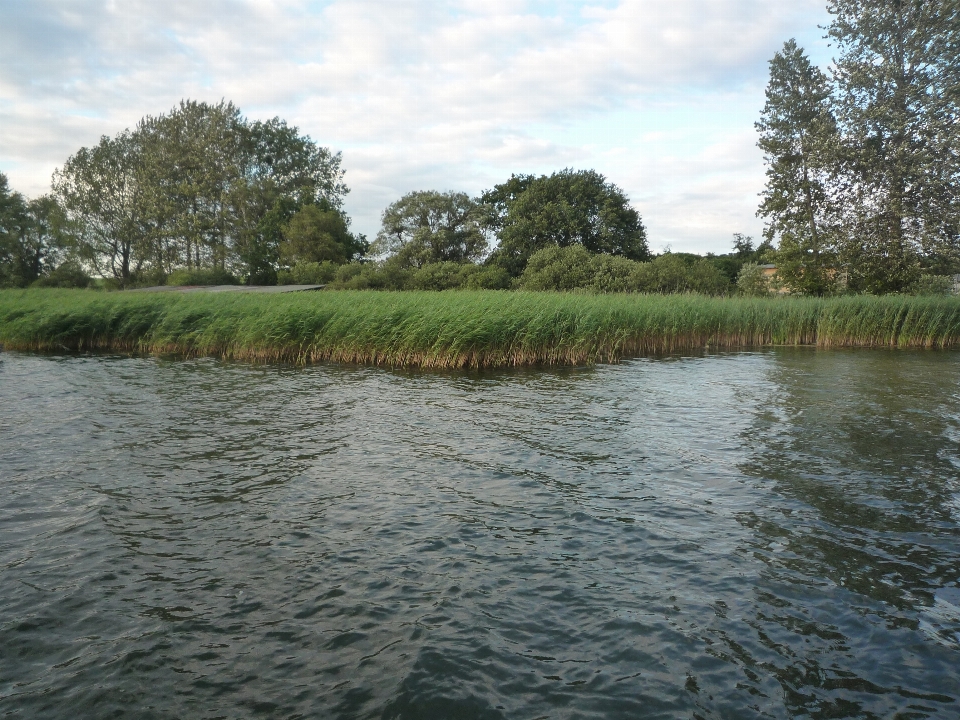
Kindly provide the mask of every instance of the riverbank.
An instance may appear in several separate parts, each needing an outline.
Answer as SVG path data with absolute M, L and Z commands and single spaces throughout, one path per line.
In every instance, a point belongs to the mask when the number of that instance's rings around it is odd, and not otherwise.
M 309 363 L 321 361 L 415 367 L 448 368 L 591 364 L 644 355 L 687 351 L 793 345 L 861 347 L 942 348 L 960 346 L 960 298 L 912 296 L 756 299 L 752 298 L 715 298 L 693 295 L 597 295 L 488 291 L 398 292 L 349 291 L 268 295 L 241 294 L 117 293 L 42 289 L 0 291 L 0 344 L 12 351 L 96 351 L 219 357 L 244 360 Z

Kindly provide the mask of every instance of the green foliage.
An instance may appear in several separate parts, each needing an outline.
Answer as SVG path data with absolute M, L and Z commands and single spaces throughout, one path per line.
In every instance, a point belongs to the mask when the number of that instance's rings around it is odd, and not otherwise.
M 297 284 L 329 284 L 336 276 L 339 265 L 326 261 L 321 263 L 317 262 L 299 263 L 288 269 L 280 270 L 278 274 L 278 284 L 284 285 Z
M 922 274 L 911 290 L 915 295 L 946 296 L 954 294 L 954 278 L 950 276 Z
M 66 229 L 62 210 L 53 198 L 45 196 L 28 201 L 21 195 L 10 190 L 6 176 L 0 173 L 0 287 L 24 287 L 44 279 L 64 264 L 68 265 L 50 285 L 59 287 L 79 264 L 73 253 L 73 243 Z M 80 282 L 75 274 L 73 279 Z
M 612 255 L 594 255 L 578 244 L 565 247 L 550 246 L 534 253 L 530 258 L 524 272 L 518 280 L 518 286 L 527 290 L 547 290 L 562 291 L 579 290 L 606 293 L 616 292 L 669 293 L 693 292 L 709 295 L 722 295 L 729 291 L 730 284 L 725 276 L 709 259 L 694 255 L 668 252 L 648 262 L 639 262 Z
M 128 286 L 149 260 L 148 226 L 145 221 L 147 201 L 138 174 L 141 166 L 136 135 L 125 130 L 112 139 L 104 136 L 96 146 L 79 150 L 53 175 L 53 192 L 58 203 L 64 210 L 75 238 L 80 258 L 102 276 L 112 278 L 122 287 Z
M 818 295 L 834 291 L 836 278 L 845 277 L 851 291 L 876 293 L 903 292 L 915 286 L 922 272 L 956 272 L 960 266 L 960 135 L 957 130 L 960 113 L 960 74 L 957 60 L 960 43 L 960 4 L 952 0 L 907 3 L 900 0 L 832 0 L 827 7 L 833 18 L 826 31 L 837 51 L 831 84 L 791 40 L 773 59 L 764 114 L 758 126 L 768 165 L 768 183 L 760 213 L 768 219 L 767 234 L 780 238 L 779 272 L 792 291 Z
M 650 263 L 642 263 L 633 277 L 633 286 L 638 292 L 657 293 L 697 293 L 707 295 L 723 295 L 730 291 L 730 285 L 725 275 L 709 259 L 694 255 L 679 253 L 666 253 L 655 258 Z
M 31 283 L 31 287 L 58 288 L 86 288 L 92 285 L 92 279 L 77 261 L 68 260 L 46 274 L 39 277 Z
M 62 290 L 0 290 L 0 344 L 15 350 L 98 350 L 209 355 L 258 361 L 375 363 L 390 366 L 452 367 L 499 367 L 536 364 L 578 364 L 617 360 L 643 354 L 776 345 L 919 347 L 956 347 L 960 342 L 960 298 L 911 296 L 810 298 L 711 298 L 699 295 L 595 295 L 517 292 L 411 292 L 407 293 L 335 292 L 276 294 L 232 293 L 98 293 Z
M 75 153 L 54 175 L 54 196 L 64 209 L 82 261 L 125 288 L 145 274 L 158 277 L 179 269 L 219 269 L 239 274 L 254 284 L 276 281 L 284 229 L 304 206 L 315 206 L 325 212 L 339 213 L 345 192 L 339 154 L 333 154 L 278 118 L 263 122 L 249 122 L 232 103 L 211 104 L 185 101 L 169 113 L 143 119 L 132 133 L 128 130 Z M 350 237 L 343 259 L 354 257 L 362 250 L 362 239 Z M 310 235 L 303 220 L 297 226 L 299 243 Z M 331 232 L 332 217 L 322 229 Z
M 295 265 L 299 263 L 321 263 L 326 262 L 341 264 L 361 256 L 366 249 L 363 239 L 354 237 L 349 231 L 347 219 L 341 212 L 326 205 L 307 204 L 295 213 L 282 229 L 283 241 L 280 246 L 280 258 L 288 265 Z
M 642 263 L 622 257 L 603 254 L 593 256 L 590 261 L 591 282 L 588 289 L 600 293 L 611 293 L 634 292 L 642 291 L 640 279 L 644 269 L 651 263 Z
M 201 269 L 181 269 L 173 271 L 167 278 L 166 284 L 170 286 L 203 286 L 226 285 L 236 285 L 241 284 L 237 278 L 221 268 L 205 268 Z
M 520 287 L 529 290 L 549 290 L 566 291 L 590 287 L 593 281 L 592 255 L 581 245 L 562 247 L 554 245 L 545 247 L 531 255 L 519 283 Z
M 10 189 L 6 175 L 0 173 L 0 287 L 20 287 L 26 285 L 29 280 L 25 271 L 22 247 L 22 240 L 29 222 L 26 202 L 22 195 Z
M 579 245 L 592 253 L 622 256 L 634 260 L 649 259 L 645 230 L 637 213 L 622 190 L 594 171 L 575 171 L 567 169 L 546 177 L 514 176 L 506 183 L 495 187 L 481 196 L 490 226 L 499 233 L 499 245 L 490 260 L 517 277 L 523 272 L 531 255 L 545 248 Z
M 777 262 L 779 274 L 793 290 L 805 294 L 822 295 L 832 290 L 832 277 L 837 267 L 837 209 L 831 193 L 831 186 L 837 163 L 839 138 L 831 106 L 831 93 L 827 77 L 813 65 L 794 40 L 789 40 L 770 62 L 770 80 L 766 90 L 766 104 L 760 121 L 755 125 L 761 134 L 758 144 L 765 154 L 767 182 L 758 214 L 767 219 L 765 234 L 769 240 L 780 237 L 780 251 Z
M 513 279 L 505 269 L 497 266 L 489 265 L 479 267 L 475 272 L 469 273 L 465 275 L 464 289 L 478 290 L 482 289 L 491 290 L 502 290 L 509 289 L 512 285 Z
M 418 191 L 407 194 L 386 208 L 382 215 L 382 226 L 372 249 L 376 255 L 393 257 L 403 267 L 419 268 L 429 264 L 445 262 L 465 263 L 480 260 L 487 250 L 487 241 L 480 224 L 481 215 L 479 206 L 465 194 L 453 192 Z
M 737 281 L 737 289 L 740 294 L 751 297 L 765 297 L 771 295 L 771 288 L 767 278 L 764 273 L 764 267 L 753 262 L 744 264 L 738 274 Z
M 416 270 L 410 278 L 407 287 L 414 290 L 433 290 L 437 291 L 463 288 L 468 277 L 480 270 L 478 266 L 447 261 L 424 265 Z

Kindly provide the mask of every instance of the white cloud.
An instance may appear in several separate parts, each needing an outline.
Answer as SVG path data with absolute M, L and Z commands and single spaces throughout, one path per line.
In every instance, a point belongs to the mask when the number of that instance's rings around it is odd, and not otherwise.
M 342 150 L 352 192 L 346 204 L 359 231 L 375 234 L 380 209 L 406 191 L 428 188 L 478 191 L 517 172 L 548 172 L 568 166 L 595 168 L 629 191 L 649 227 L 655 248 L 668 241 L 675 249 L 724 250 L 732 231 L 757 231 L 755 194 L 763 187 L 762 163 L 753 145 L 751 122 L 761 106 L 767 60 L 788 36 L 817 37 L 816 25 L 825 21 L 822 0 L 715 0 L 555 2 L 532 0 L 333 0 L 321 3 L 289 0 L 127 2 L 34 0 L 0 5 L 0 167 L 19 190 L 35 195 L 47 189 L 51 170 L 79 147 L 135 123 L 142 116 L 166 111 L 184 97 L 207 100 L 231 99 L 251 117 L 282 116 L 330 148 Z

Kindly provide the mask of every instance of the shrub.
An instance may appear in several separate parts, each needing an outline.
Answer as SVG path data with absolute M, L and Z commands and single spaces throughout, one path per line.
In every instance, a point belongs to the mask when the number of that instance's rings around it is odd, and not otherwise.
M 912 294 L 921 295 L 950 295 L 954 294 L 954 280 L 952 276 L 946 275 L 931 275 L 925 274 L 920 276 L 919 280 L 915 283 Z
M 464 273 L 465 281 L 463 287 L 467 289 L 498 289 L 496 290 L 508 289 L 511 287 L 513 279 L 507 270 L 498 266 L 467 266 L 477 268 L 475 272 Z
M 764 275 L 762 266 L 756 263 L 747 263 L 742 266 L 737 278 L 737 288 L 740 294 L 751 297 L 763 297 L 771 294 L 770 286 L 767 279 Z
M 591 285 L 593 279 L 592 254 L 581 245 L 571 245 L 566 247 L 550 246 L 542 249 L 532 254 L 519 280 L 519 286 L 526 290 L 555 290 L 560 291 L 586 288 Z
M 330 261 L 314 262 L 297 263 L 288 270 L 279 270 L 278 275 L 278 284 L 287 285 L 327 284 L 333 281 L 340 266 Z
M 594 291 L 603 293 L 628 292 L 636 289 L 633 283 L 632 279 L 639 266 L 650 263 L 641 263 L 622 257 L 605 254 L 594 256 L 591 262 L 592 281 L 590 286 Z
M 222 285 L 238 285 L 242 283 L 237 278 L 222 268 L 189 269 L 184 268 L 176 270 L 168 276 L 166 284 L 172 286 L 199 286 Z
M 707 295 L 725 295 L 729 290 L 729 283 L 723 272 L 710 259 L 684 254 L 664 253 L 648 263 L 637 263 L 626 283 L 629 290 L 638 292 L 666 294 L 692 292 Z
M 67 261 L 46 275 L 40 277 L 31 284 L 32 287 L 77 288 L 86 288 L 90 286 L 92 281 L 91 277 L 76 263 Z
M 480 269 L 475 265 L 448 261 L 427 264 L 414 271 L 406 287 L 411 289 L 422 290 L 445 290 L 461 288 L 469 275 Z

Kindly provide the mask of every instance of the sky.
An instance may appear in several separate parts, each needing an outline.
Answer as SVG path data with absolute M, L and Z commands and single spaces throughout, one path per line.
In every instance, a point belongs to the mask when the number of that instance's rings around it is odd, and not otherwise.
M 233 102 L 251 119 L 283 118 L 322 145 L 340 153 L 350 191 L 345 203 L 354 230 L 375 237 L 383 208 L 413 190 L 464 191 L 474 196 L 517 173 L 547 174 L 566 168 L 596 170 L 624 190 L 642 217 L 653 251 L 728 252 L 736 231 L 759 237 L 764 224 L 755 215 L 765 169 L 754 126 L 763 106 L 769 59 L 793 36 L 823 68 L 832 58 L 820 27 L 830 21 L 822 0 L 202 0 L 0 0 L 0 168 L 15 189 L 32 198 L 49 191 L 51 173 L 79 148 L 135 125 L 141 117 L 169 111 L 183 99 Z

